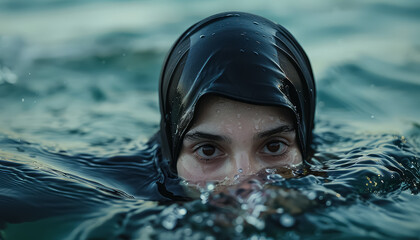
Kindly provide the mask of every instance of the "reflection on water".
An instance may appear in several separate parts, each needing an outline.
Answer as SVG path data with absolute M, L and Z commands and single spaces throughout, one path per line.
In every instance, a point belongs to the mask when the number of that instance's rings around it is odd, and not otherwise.
M 68 239 L 308 239 L 342 238 L 411 239 L 419 237 L 420 129 L 418 106 L 420 49 L 418 45 L 420 6 L 412 1 L 389 2 L 385 1 L 317 2 L 267 1 L 263 4 L 250 1 L 213 2 L 175 1 L 154 3 L 125 1 L 100 1 L 63 3 L 52 0 L 24 4 L 16 1 L 2 1 L 0 8 L 0 239 Z M 166 170 L 166 163 L 159 161 L 160 153 L 155 141 L 146 142 L 158 129 L 157 81 L 165 53 L 179 34 L 192 23 L 210 14 L 229 9 L 236 9 L 257 13 L 283 24 L 294 33 L 308 52 L 314 67 L 317 79 L 318 107 L 312 159 L 303 166 L 293 169 L 265 169 L 254 176 L 243 176 L 240 171 L 233 181 L 236 185 L 208 183 L 197 189 L 187 188 Z

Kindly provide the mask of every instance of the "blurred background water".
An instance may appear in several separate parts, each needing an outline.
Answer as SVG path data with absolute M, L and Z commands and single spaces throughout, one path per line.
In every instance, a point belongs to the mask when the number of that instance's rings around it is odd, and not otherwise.
M 337 1 L 333 0 L 241 1 L 202 1 L 184 0 L 140 1 L 92 0 L 88 1 L 38 0 L 0 0 L 0 239 L 76 239 L 199 238 L 286 238 L 291 239 L 310 238 L 401 238 L 420 239 L 419 163 L 420 135 L 420 2 L 416 0 Z M 162 178 L 158 173 L 147 179 L 150 170 L 159 171 L 152 161 L 156 149 L 146 149 L 145 143 L 158 129 L 159 115 L 157 91 L 159 74 L 165 55 L 176 38 L 189 26 L 207 16 L 229 10 L 245 11 L 260 15 L 283 25 L 293 33 L 306 51 L 313 66 L 317 87 L 317 106 L 315 136 L 315 157 L 301 178 L 274 182 L 275 187 L 298 190 L 310 199 L 315 193 L 317 204 L 323 205 L 294 215 L 278 213 L 265 219 L 264 227 L 245 217 L 231 226 L 196 220 L 217 218 L 218 210 L 196 201 L 186 204 L 164 205 L 152 200 L 161 200 L 160 196 L 152 194 L 147 190 L 157 189 Z M 345 205 L 329 196 L 344 196 Z M 381 180 L 385 182 L 383 187 L 375 188 Z M 239 220 L 242 213 L 232 212 Z M 280 222 L 273 228 L 267 228 L 274 222 Z

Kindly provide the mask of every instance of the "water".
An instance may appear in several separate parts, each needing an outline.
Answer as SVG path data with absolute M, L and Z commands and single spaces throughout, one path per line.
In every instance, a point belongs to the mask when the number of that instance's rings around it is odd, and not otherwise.
M 254 1 L 158 1 L 57 1 L 53 0 L 19 1 L 5 0 L 0 3 L 0 239 L 280 239 L 368 238 L 373 239 L 419 239 L 420 199 L 419 194 L 420 174 L 419 69 L 420 57 L 420 4 L 416 1 Z M 234 9 L 262 15 L 286 26 L 303 45 L 313 64 L 318 94 L 313 158 L 301 169 L 270 169 L 250 178 L 238 173 L 237 186 L 220 189 L 211 184 L 200 192 L 191 191 L 192 200 L 186 201 L 177 179 L 166 172 L 164 164 L 157 161 L 159 152 L 153 142 L 147 147 L 146 142 L 158 129 L 159 116 L 157 92 L 157 81 L 164 56 L 179 34 L 194 22 L 214 13 Z

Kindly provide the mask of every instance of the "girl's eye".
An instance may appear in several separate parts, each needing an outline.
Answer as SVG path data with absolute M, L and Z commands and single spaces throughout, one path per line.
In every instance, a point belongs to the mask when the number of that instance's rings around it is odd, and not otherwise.
M 274 141 L 267 143 L 264 147 L 261 153 L 272 155 L 280 155 L 285 152 L 286 148 L 286 144 L 285 144 L 280 141 Z
M 202 158 L 208 159 L 217 157 L 223 153 L 216 147 L 211 145 L 204 145 L 199 147 L 195 150 L 198 155 Z

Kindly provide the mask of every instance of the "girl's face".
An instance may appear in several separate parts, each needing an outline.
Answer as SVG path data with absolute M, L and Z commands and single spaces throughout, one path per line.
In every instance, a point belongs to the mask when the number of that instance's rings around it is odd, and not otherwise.
M 177 170 L 180 177 L 192 182 L 199 182 L 213 180 L 223 180 L 227 177 L 231 179 L 237 174 L 246 175 L 251 175 L 264 168 L 279 166 L 294 166 L 302 163 L 302 155 L 296 139 L 296 133 L 292 114 L 287 109 L 279 107 L 254 105 L 236 101 L 216 96 L 206 96 L 198 105 L 193 125 L 184 136 L 182 148 L 177 163 Z

